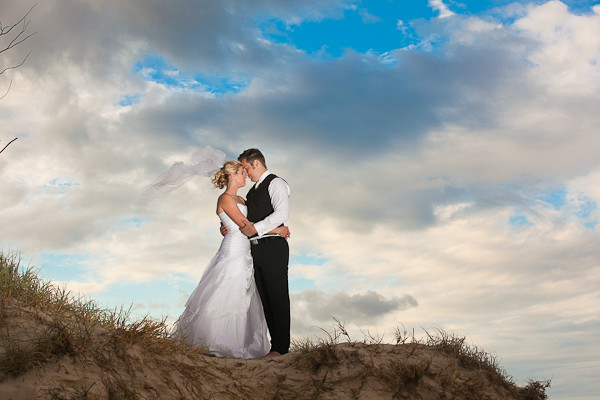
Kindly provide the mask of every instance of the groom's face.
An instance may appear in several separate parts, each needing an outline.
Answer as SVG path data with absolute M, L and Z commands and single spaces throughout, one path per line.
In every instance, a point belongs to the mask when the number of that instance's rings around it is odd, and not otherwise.
M 253 161 L 255 162 L 251 164 L 246 161 L 244 158 L 241 162 L 242 166 L 245 170 L 250 178 L 252 182 L 257 182 L 260 177 L 260 174 L 256 164 L 259 162 L 257 161 Z

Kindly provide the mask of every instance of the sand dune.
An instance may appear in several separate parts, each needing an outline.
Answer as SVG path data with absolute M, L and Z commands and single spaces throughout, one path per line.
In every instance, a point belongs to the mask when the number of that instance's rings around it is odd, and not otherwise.
M 247 360 L 223 359 L 203 355 L 200 349 L 191 349 L 169 339 L 149 336 L 141 329 L 107 329 L 97 325 L 84 339 L 72 320 L 59 320 L 51 313 L 5 299 L 2 305 L 2 345 L 0 352 L 3 364 L 0 387 L 0 399 L 216 399 L 499 399 L 541 399 L 543 392 L 532 387 L 518 388 L 489 367 L 474 360 L 467 360 L 440 347 L 416 343 L 399 344 L 323 343 L 315 348 L 301 350 L 270 360 Z M 19 352 L 31 362 L 21 360 L 22 366 L 12 371 L 19 363 Z M 6 348 L 10 341 L 13 348 Z
M 296 342 L 293 352 L 277 358 L 253 360 L 223 359 L 204 355 L 201 348 L 189 348 L 177 340 L 169 339 L 164 322 L 147 319 L 130 322 L 127 312 L 101 310 L 95 303 L 75 298 L 47 282 L 41 281 L 32 270 L 21 270 L 15 257 L 8 258 L 0 253 L 0 400 L 45 399 L 361 399 L 503 399 L 546 399 L 545 390 L 549 382 L 531 382 L 525 387 L 517 387 L 491 356 L 463 344 L 465 340 L 441 332 L 431 335 L 426 343 L 420 343 L 408 335 L 398 335 L 398 344 L 340 342 L 339 335 L 331 335 L 325 340 Z

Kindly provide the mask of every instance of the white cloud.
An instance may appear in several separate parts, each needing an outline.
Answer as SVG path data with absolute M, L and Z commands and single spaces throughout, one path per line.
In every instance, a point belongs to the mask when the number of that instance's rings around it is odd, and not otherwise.
M 600 17 L 599 13 L 578 15 L 569 12 L 567 5 L 559 1 L 551 1 L 538 7 L 532 7 L 527 15 L 516 22 L 515 27 L 521 30 L 524 35 L 540 43 L 532 52 L 529 59 L 536 67 L 533 71 L 542 79 L 546 81 L 549 89 L 553 92 L 569 94 L 586 95 L 595 94 L 600 87 L 600 45 Z
M 51 282 L 57 286 L 57 287 L 64 288 L 69 292 L 83 299 L 91 299 L 90 295 L 91 296 L 96 295 L 108 289 L 108 285 L 105 283 L 100 283 L 94 280 L 90 280 L 86 282 L 68 281 L 61 282 L 53 281 Z
M 437 37 L 445 40 L 429 53 L 423 46 L 393 52 L 394 63 L 383 63 L 378 56 L 348 52 L 341 58 L 321 61 L 264 40 L 252 24 L 252 6 L 261 11 L 274 6 L 280 19 L 299 21 L 341 15 L 334 1 L 312 10 L 318 2 L 258 2 L 233 11 L 229 2 L 203 2 L 200 8 L 182 0 L 168 10 L 156 2 L 112 3 L 113 8 L 84 3 L 46 1 L 35 9 L 33 24 L 39 32 L 28 64 L 10 73 L 14 83 L 0 110 L 0 144 L 19 137 L 0 157 L 0 245 L 15 244 L 34 261 L 39 253 L 54 252 L 89 255 L 78 276 L 66 284 L 77 290 L 107 293 L 120 282 L 145 284 L 171 278 L 175 301 L 198 280 L 220 242 L 214 206 L 218 193 L 201 177 L 158 202 L 143 202 L 142 189 L 174 161 L 184 160 L 206 144 L 223 149 L 233 159 L 245 148 L 257 146 L 265 151 L 270 167 L 290 183 L 292 191 L 291 279 L 310 280 L 311 290 L 293 294 L 296 332 L 319 333 L 315 326 L 327 328 L 329 315 L 344 319 L 360 339 L 360 329 L 390 334 L 396 326 L 453 329 L 501 355 L 508 370 L 526 377 L 543 364 L 543 378 L 552 378 L 556 367 L 545 367 L 547 359 L 560 366 L 560 380 L 587 383 L 576 369 L 594 364 L 598 326 L 599 240 L 600 164 L 598 61 L 600 45 L 599 13 L 575 15 L 559 1 L 521 9 L 516 22 L 460 16 L 422 21 L 416 30 L 426 40 Z M 217 68 L 219 73 L 250 77 L 248 85 L 238 93 L 208 97 L 206 93 L 147 81 L 131 70 L 142 55 L 159 53 L 187 76 Z M 125 95 L 139 95 L 137 103 L 122 108 L 118 104 Z M 452 14 L 442 2 L 429 2 L 444 17 Z M 554 202 L 546 198 L 550 192 L 560 197 Z M 190 278 L 183 290 L 182 278 Z
M 431 8 L 439 12 L 439 18 L 446 18 L 451 16 L 455 14 L 446 6 L 442 0 L 428 0 L 428 3 Z
M 368 12 L 368 10 L 364 8 L 360 8 L 362 9 L 359 9 L 358 13 L 361 17 L 363 23 L 367 24 L 376 23 L 381 21 L 381 18 Z

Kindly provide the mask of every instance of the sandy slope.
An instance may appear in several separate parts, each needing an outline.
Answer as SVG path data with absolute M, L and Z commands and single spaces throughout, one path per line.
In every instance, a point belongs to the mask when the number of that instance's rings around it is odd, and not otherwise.
M 514 386 L 492 371 L 478 366 L 435 346 L 412 343 L 399 345 L 351 343 L 327 344 L 311 350 L 300 351 L 269 360 L 248 360 L 222 359 L 203 355 L 198 349 L 185 348 L 169 339 L 148 338 L 143 329 L 113 330 L 96 326 L 92 328 L 83 326 L 67 314 L 40 310 L 3 298 L 0 313 L 0 399 L 268 399 L 539 399 L 539 395 Z M 19 363 L 19 357 L 29 361 Z

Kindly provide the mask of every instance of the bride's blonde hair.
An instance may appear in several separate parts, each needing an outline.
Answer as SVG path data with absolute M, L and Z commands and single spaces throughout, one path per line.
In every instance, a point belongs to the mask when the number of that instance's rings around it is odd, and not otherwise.
M 212 181 L 216 188 L 222 189 L 227 186 L 230 175 L 236 173 L 242 165 L 239 161 L 230 160 L 230 161 L 225 162 L 221 169 L 216 172 Z

